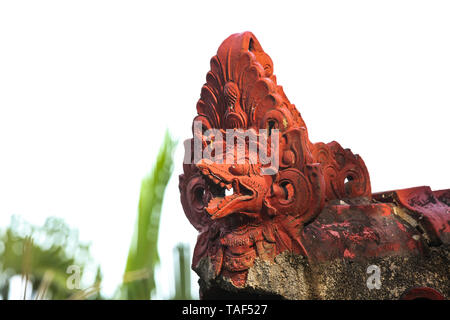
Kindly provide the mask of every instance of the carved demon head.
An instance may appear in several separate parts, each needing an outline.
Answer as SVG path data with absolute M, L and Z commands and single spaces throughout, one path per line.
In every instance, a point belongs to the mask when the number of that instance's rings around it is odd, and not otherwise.
M 198 129 L 193 124 L 193 138 L 187 141 L 184 174 L 180 175 L 181 201 L 186 215 L 195 228 L 200 232 L 193 259 L 193 268 L 198 271 L 200 264 L 207 263 L 216 276 L 222 274 L 239 286 L 245 283 L 248 268 L 252 266 L 256 258 L 269 259 L 286 250 L 300 254 L 308 255 L 302 244 L 301 231 L 304 225 L 314 219 L 321 211 L 326 201 L 358 197 L 370 197 L 371 192 L 368 172 L 361 158 L 347 149 L 343 149 L 337 142 L 312 144 L 309 140 L 306 126 L 300 114 L 286 97 L 281 86 L 276 85 L 272 61 L 251 32 L 232 35 L 224 41 L 211 61 L 211 69 L 208 73 L 197 106 L 198 115 L 194 118 L 194 124 L 199 124 Z M 254 132 L 257 138 L 256 146 L 268 148 L 273 161 L 277 164 L 276 169 L 259 155 L 249 154 L 250 142 L 243 138 L 244 152 L 228 141 L 225 136 L 235 129 Z M 200 156 L 194 153 L 200 150 Z

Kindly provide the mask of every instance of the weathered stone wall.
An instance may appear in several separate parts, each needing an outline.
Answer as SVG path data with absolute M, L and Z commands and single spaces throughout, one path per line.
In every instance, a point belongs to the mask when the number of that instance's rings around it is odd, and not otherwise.
M 450 297 L 450 286 L 449 271 L 450 253 L 448 244 L 432 248 L 426 256 L 394 256 L 366 259 L 362 261 L 346 259 L 338 259 L 328 262 L 310 264 L 305 257 L 286 252 L 276 256 L 274 263 L 258 259 L 249 271 L 246 285 L 241 288 L 234 286 L 230 281 L 219 276 L 216 280 L 207 272 L 208 264 L 206 260 L 197 271 L 202 275 L 200 283 L 202 298 L 209 299 L 245 298 L 302 299 L 386 299 L 394 300 L 399 299 L 405 292 L 414 287 L 429 287 L 435 289 L 447 298 Z M 380 289 L 369 289 L 366 283 L 371 274 L 367 274 L 367 269 L 371 264 L 380 267 L 381 285 Z

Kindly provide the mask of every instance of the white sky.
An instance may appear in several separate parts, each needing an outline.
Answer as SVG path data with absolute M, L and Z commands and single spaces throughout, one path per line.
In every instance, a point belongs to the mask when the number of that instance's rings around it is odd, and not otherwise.
M 0 226 L 7 226 L 12 214 L 18 214 L 33 223 L 42 224 L 47 216 L 61 216 L 71 227 L 79 229 L 82 240 L 91 242 L 93 256 L 101 265 L 104 276 L 104 294 L 111 295 L 120 282 L 135 221 L 141 178 L 150 171 L 167 126 L 180 143 L 176 153 L 174 174 L 168 186 L 163 209 L 159 247 L 162 263 L 158 273 L 159 287 L 157 298 L 169 298 L 174 291 L 172 249 L 178 241 L 195 245 L 196 233 L 185 217 L 179 201 L 178 181 L 183 157 L 182 140 L 190 137 L 191 122 L 196 113 L 195 106 L 212 57 L 223 40 L 233 32 L 252 31 L 273 60 L 275 73 L 291 102 L 296 104 L 307 124 L 311 140 L 327 142 L 335 140 L 363 156 L 370 173 L 373 191 L 427 185 L 435 189 L 448 188 L 450 80 L 450 1 L 316 1 L 312 2 L 254 1 L 33 1 L 14 0 L 0 2 Z

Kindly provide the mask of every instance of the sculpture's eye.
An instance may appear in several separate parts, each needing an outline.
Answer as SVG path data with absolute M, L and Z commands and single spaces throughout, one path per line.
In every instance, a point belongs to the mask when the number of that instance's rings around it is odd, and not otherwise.
M 204 202 L 205 190 L 202 185 L 198 187 L 196 187 L 193 191 L 193 197 L 192 201 L 194 206 L 200 209 L 202 209 L 204 206 Z
M 243 175 L 247 175 L 249 171 L 249 167 L 248 164 L 234 164 L 229 168 L 229 172 L 234 175 L 242 176 Z

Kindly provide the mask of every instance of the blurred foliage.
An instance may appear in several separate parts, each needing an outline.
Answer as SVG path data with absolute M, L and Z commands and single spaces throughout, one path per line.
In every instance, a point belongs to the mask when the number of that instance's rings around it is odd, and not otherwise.
M 159 258 L 157 248 L 161 210 L 165 189 L 172 173 L 173 167 L 173 153 L 176 143 L 166 130 L 164 141 L 160 149 L 154 166 L 150 175 L 144 178 L 142 182 L 138 210 L 137 219 L 133 236 L 129 251 L 123 282 L 121 287 L 119 293 L 121 299 L 150 299 L 155 289 L 155 280 L 154 273 L 156 265 L 159 263 Z
M 89 245 L 79 242 L 77 231 L 71 229 L 59 218 L 48 218 L 42 227 L 33 226 L 13 217 L 10 226 L 5 230 L 0 232 L 0 294 L 5 300 L 8 296 L 10 280 L 13 276 L 21 275 L 24 281 L 29 280 L 32 288 L 26 288 L 23 294 L 24 298 L 27 290 L 32 290 L 32 299 L 104 299 L 100 294 L 100 287 L 102 279 L 100 267 L 98 267 L 93 285 L 82 290 L 77 288 L 69 289 L 68 282 L 72 273 L 69 267 L 75 265 L 80 267 L 80 275 L 84 274 L 84 269 L 93 262 L 89 252 Z M 173 170 L 173 154 L 176 144 L 167 131 L 160 149 L 156 161 L 150 174 L 142 180 L 136 223 L 128 255 L 123 281 L 116 293 L 116 298 L 125 299 L 150 299 L 156 288 L 155 277 L 155 267 L 160 263 L 157 249 L 160 223 L 161 211 L 165 190 Z M 178 244 L 174 251 L 175 294 L 172 299 L 187 300 L 191 299 L 190 258 L 189 246 L 185 244 Z
M 172 299 L 179 300 L 192 300 L 191 289 L 191 285 L 190 272 L 191 274 L 190 265 L 190 255 L 189 246 L 185 244 L 178 244 L 174 250 L 175 272 L 175 295 Z
M 88 264 L 92 262 L 89 251 L 89 245 L 79 242 L 77 231 L 71 229 L 59 218 L 48 218 L 42 227 L 33 226 L 13 216 L 10 226 L 0 232 L 0 293 L 4 299 L 8 299 L 10 280 L 13 276 L 21 275 L 23 280 L 29 280 L 32 287 L 24 290 L 33 290 L 32 296 L 36 299 L 66 299 L 73 295 L 83 291 L 77 288 L 69 289 L 66 282 L 72 274 L 67 272 L 69 266 L 76 265 L 82 272 Z M 97 269 L 97 287 L 101 281 L 100 269 Z M 99 294 L 93 293 L 91 297 L 100 298 Z

